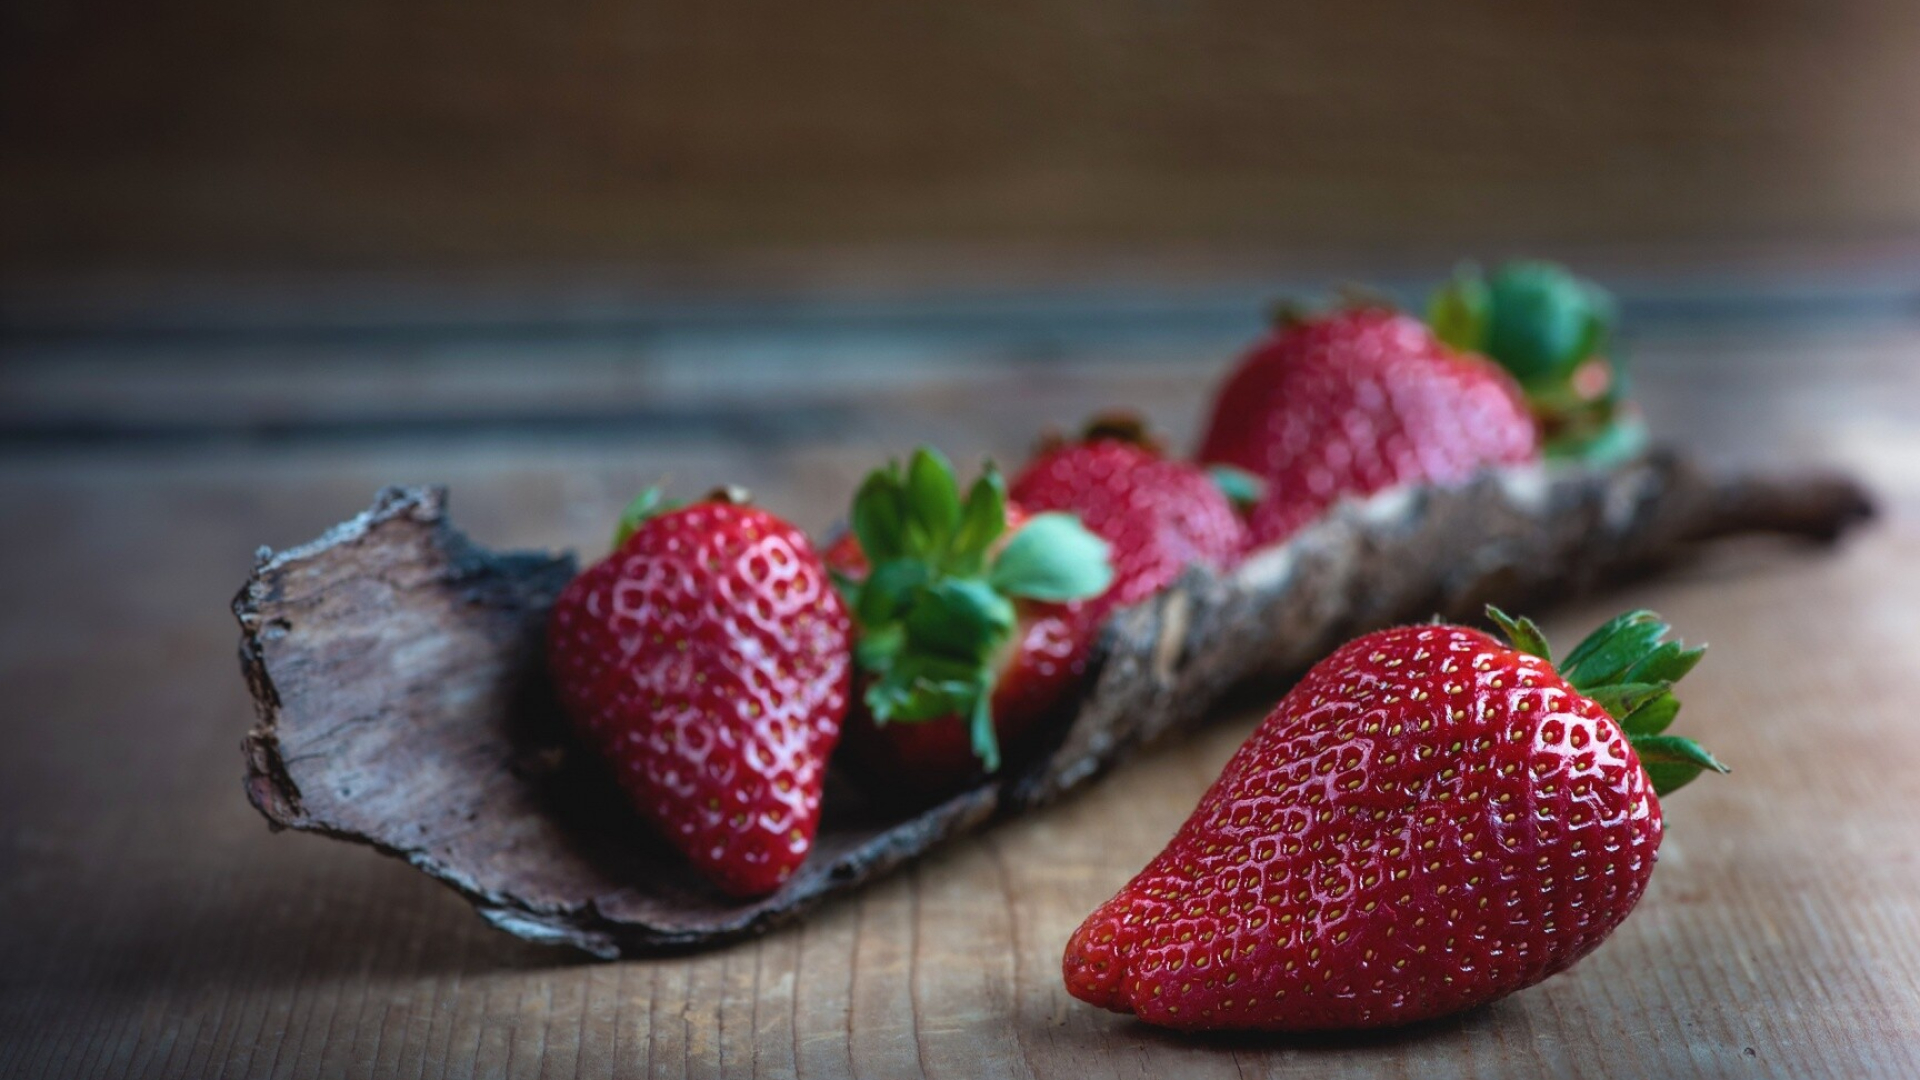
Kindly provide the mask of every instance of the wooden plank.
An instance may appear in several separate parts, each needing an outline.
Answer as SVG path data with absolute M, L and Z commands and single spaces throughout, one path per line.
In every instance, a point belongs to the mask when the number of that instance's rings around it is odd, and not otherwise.
M 1655 423 L 1723 459 L 1825 459 L 1862 471 L 1886 496 L 1887 520 L 1834 557 L 1744 548 L 1609 601 L 1657 608 L 1714 652 L 1689 682 L 1688 723 L 1736 766 L 1734 777 L 1702 781 L 1673 801 L 1663 862 L 1644 905 L 1612 941 L 1567 976 L 1455 1021 L 1368 1040 L 1193 1039 L 1161 1033 L 1071 1002 L 1058 982 L 1065 935 L 1165 841 L 1255 717 L 1246 713 L 1128 766 L 1077 799 L 974 839 L 792 929 L 715 954 L 599 966 L 511 940 L 404 866 L 316 838 L 267 835 L 240 793 L 238 741 L 250 722 L 224 603 L 259 543 L 287 546 L 353 511 L 386 481 L 448 481 L 464 526 L 493 547 L 599 545 L 606 519 L 632 486 L 665 471 L 687 487 L 739 478 L 810 527 L 823 527 L 870 458 L 929 434 L 963 457 L 986 450 L 1016 460 L 1031 428 L 1125 398 L 1145 400 L 1183 433 L 1203 392 L 1186 366 L 1051 378 L 1020 373 L 896 394 L 859 429 L 755 450 L 722 431 L 672 444 L 620 435 L 566 440 L 408 440 L 142 451 L 8 449 L 0 463 L 0 725 L 10 751 L 0 757 L 0 1076 L 1074 1076 L 1910 1076 L 1920 1071 L 1920 867 L 1908 856 L 1920 807 L 1920 741 L 1906 705 L 1920 625 L 1920 328 L 1887 326 L 1762 335 L 1705 333 L 1642 343 L 1643 387 Z M 1605 612 L 1591 604 L 1549 618 L 1555 636 L 1577 635 Z
M 543 5 L 491 3 L 456 13 L 347 0 L 317 10 L 201 0 L 188 17 L 135 7 L 105 22 L 49 5 L 9 5 L 0 15 L 0 98 L 7 105 L 8 167 L 0 176 L 0 265 L 481 265 L 673 259 L 700 273 L 753 249 L 823 252 L 916 243 L 1094 254 L 1124 244 L 1501 247 L 1575 240 L 1913 235 L 1920 223 L 1920 143 L 1911 137 L 1920 28 L 1903 0 L 1844 0 L 1810 10 L 1792 0 L 1730 0 L 1607 10 L 1487 0 L 1451 5 L 1443 20 L 1420 2 L 1362 9 L 1297 2 L 1120 7 L 1076 0 L 971 5 L 966 11 L 823 0 L 802 11 L 764 0 L 720 8 L 589 0 L 557 12 Z

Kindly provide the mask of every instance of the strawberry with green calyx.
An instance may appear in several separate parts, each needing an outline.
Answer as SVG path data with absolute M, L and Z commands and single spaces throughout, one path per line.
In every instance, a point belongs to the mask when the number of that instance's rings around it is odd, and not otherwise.
M 1075 932 L 1062 960 L 1066 985 L 1076 998 L 1156 1024 L 1183 1029 L 1329 1030 L 1400 1025 L 1460 1011 L 1520 990 L 1569 967 L 1603 941 L 1639 902 L 1664 832 L 1660 798 L 1721 763 L 1690 740 L 1665 734 L 1678 709 L 1671 686 L 1700 660 L 1701 651 L 1665 640 L 1669 627 L 1647 611 L 1627 614 L 1601 627 L 1555 667 L 1537 626 L 1489 608 L 1510 642 L 1467 627 L 1434 624 L 1377 631 L 1348 643 L 1311 670 L 1239 749 L 1165 850 Z
M 827 760 L 840 736 L 850 690 L 850 626 L 846 609 L 806 536 L 786 521 L 749 505 L 739 489 L 726 489 L 686 506 L 667 504 L 656 490 L 642 493 L 621 517 L 614 550 L 563 588 L 548 619 L 547 658 L 561 707 L 585 742 L 605 759 L 636 809 L 717 886 L 734 896 L 758 896 L 781 886 L 804 861 L 817 831 Z
M 1681 708 L 1672 686 L 1692 670 L 1704 655 L 1705 647 L 1688 648 L 1678 641 L 1665 640 L 1671 628 L 1652 611 L 1638 610 L 1618 616 L 1590 634 L 1554 667 L 1573 689 L 1598 704 L 1620 725 L 1658 796 L 1666 796 L 1699 776 L 1702 771 L 1727 772 L 1727 768 L 1691 739 L 1664 734 Z M 1550 649 L 1540 629 L 1525 617 L 1514 618 L 1490 605 L 1486 613 L 1518 649 L 1553 665 Z
M 1252 544 L 1278 544 L 1343 498 L 1365 496 L 1401 484 L 1458 484 L 1488 467 L 1529 462 L 1538 458 L 1537 428 L 1514 377 L 1484 357 L 1459 351 L 1438 340 L 1422 322 L 1378 303 L 1363 302 L 1317 314 L 1292 313 L 1242 357 L 1218 392 L 1198 456 L 1203 463 L 1238 467 L 1264 480 L 1265 493 L 1246 516 Z
M 1137 603 L 1168 587 L 1191 564 L 1224 571 L 1238 562 L 1247 545 L 1247 530 L 1235 507 L 1235 493 L 1257 503 L 1263 488 L 1256 477 L 1225 465 L 1210 469 L 1167 457 L 1137 415 L 1114 412 L 1095 417 L 1076 441 L 1048 437 L 1010 485 L 1011 497 L 1028 511 L 1057 510 L 1075 513 L 1084 525 L 1111 545 L 1114 578 L 1110 588 L 1078 609 L 1093 631 L 1116 609 Z
M 895 763 L 910 771 L 917 766 L 949 776 L 968 762 L 953 763 L 947 740 L 923 748 L 923 732 L 887 735 L 894 728 L 933 724 L 935 740 L 962 723 L 971 752 L 988 772 L 1000 768 L 1002 731 L 1049 711 L 1071 689 L 1087 643 L 1061 640 L 1070 630 L 1063 605 L 1102 594 L 1113 580 L 1108 545 L 1065 512 L 1026 514 L 1008 503 L 1003 479 L 990 464 L 963 499 L 951 465 L 934 450 L 916 450 L 904 471 L 896 463 L 871 473 L 853 500 L 850 537 L 830 550 L 828 558 L 859 630 L 854 657 L 865 687 L 860 700 L 881 742 L 893 741 Z M 934 754 L 950 760 L 927 762 L 920 755 Z
M 1633 456 L 1645 446 L 1645 429 L 1625 396 L 1626 380 L 1613 339 L 1617 308 L 1607 291 L 1549 262 L 1515 261 L 1502 266 L 1489 279 L 1471 264 L 1461 267 L 1429 302 L 1428 321 L 1437 336 L 1452 346 L 1489 356 L 1519 379 L 1542 431 L 1546 455 L 1608 464 Z
M 1089 473 L 1086 479 L 1068 476 L 1053 486 L 1072 492 L 1111 483 L 1130 491 L 1135 486 L 1145 489 L 1154 502 L 1175 502 L 1201 507 L 1211 501 L 1181 475 L 1190 472 L 1204 475 L 1232 507 L 1248 509 L 1264 497 L 1267 485 L 1259 476 L 1236 466 L 1218 463 L 1196 467 L 1169 457 L 1164 443 L 1137 413 L 1121 409 L 1096 414 L 1087 422 L 1077 440 L 1069 440 L 1056 431 L 1047 433 L 1036 447 L 1034 457 L 1011 486 L 1012 497 L 1026 507 L 1040 508 L 1047 497 L 1035 488 L 1051 464 L 1064 458 L 1080 468 L 1061 471 Z M 1072 461 L 1076 452 L 1109 447 L 1124 449 L 1119 460 Z M 1129 472 L 1138 464 L 1159 475 L 1141 482 L 1107 481 L 1106 472 Z

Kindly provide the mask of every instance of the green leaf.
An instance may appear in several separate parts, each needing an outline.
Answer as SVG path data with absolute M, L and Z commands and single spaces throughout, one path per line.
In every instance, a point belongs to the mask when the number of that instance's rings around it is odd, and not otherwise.
M 1577 688 L 1586 689 L 1622 680 L 1625 674 L 1656 648 L 1669 628 L 1656 619 L 1648 622 L 1629 624 L 1575 665 L 1570 664 L 1562 668 L 1562 675 Z
M 651 485 L 635 496 L 623 510 L 618 519 L 613 539 L 613 548 L 617 550 L 647 521 L 678 508 L 679 503 L 666 501 L 662 488 Z
M 989 462 L 962 502 L 952 467 L 937 451 L 922 447 L 911 456 L 904 471 L 897 463 L 871 473 L 857 494 L 849 520 L 871 568 L 863 581 L 835 580 L 849 600 L 858 625 L 855 661 L 869 677 L 863 696 L 875 723 L 910 722 L 957 718 L 968 725 L 973 748 L 990 770 L 999 764 L 1000 752 L 992 725 L 991 696 L 1000 661 L 1018 625 L 1013 593 L 1000 591 L 987 575 L 988 556 L 1005 536 L 1007 505 L 1005 481 Z M 1050 520 L 1026 544 L 1001 546 L 1016 549 L 1013 577 L 1039 591 L 1085 588 L 1087 543 L 1074 544 L 1083 535 L 1096 556 L 1095 585 L 1106 584 L 1105 546 L 1068 517 L 1066 533 Z
M 1531 619 L 1524 616 L 1516 618 L 1509 615 L 1494 605 L 1488 604 L 1485 609 L 1487 617 L 1499 627 L 1513 646 L 1522 652 L 1552 663 L 1551 649 L 1542 631 Z
M 987 772 L 997 771 L 1002 761 L 992 714 L 990 680 L 968 674 L 960 665 L 910 660 L 870 686 L 865 695 L 867 705 L 877 724 L 908 723 L 963 717 L 967 723 L 972 748 Z
M 1611 306 L 1595 303 L 1606 295 L 1554 263 L 1519 261 L 1506 264 L 1495 273 L 1489 285 L 1489 314 L 1484 351 L 1525 383 L 1564 379 L 1605 335 L 1605 321 Z
M 890 463 L 887 467 L 870 472 L 855 496 L 850 517 L 851 526 L 869 563 L 874 564 L 898 558 L 906 553 L 905 495 L 897 463 Z
M 1585 359 L 1600 354 L 1607 348 L 1611 334 L 1611 304 L 1608 298 L 1606 315 L 1596 309 L 1591 302 L 1572 353 L 1575 358 L 1573 366 Z
M 902 624 L 896 622 L 874 627 L 865 631 L 856 638 L 853 650 L 855 662 L 860 670 L 868 672 L 883 672 L 889 670 L 906 642 L 906 631 Z
M 1246 470 L 1223 464 L 1207 465 L 1207 472 L 1214 483 L 1231 503 L 1244 509 L 1258 504 L 1265 496 L 1267 485 L 1263 479 Z
M 1483 352 L 1492 304 L 1489 287 L 1477 268 L 1468 263 L 1457 269 L 1452 277 L 1429 301 L 1427 321 L 1435 336 L 1454 348 L 1471 352 Z
M 902 653 L 888 670 L 868 688 L 864 698 L 877 723 L 915 722 L 970 715 L 974 709 L 980 677 L 977 667 L 962 662 Z
M 1678 736 L 1655 735 L 1632 739 L 1631 743 L 1643 763 L 1690 763 L 1724 774 L 1731 770 L 1692 739 Z
M 900 558 L 876 564 L 863 585 L 859 604 L 853 611 L 861 626 L 874 627 L 898 618 L 903 610 L 911 603 L 915 592 L 927 583 L 933 572 L 925 563 L 912 559 Z
M 1653 612 L 1642 609 L 1624 613 L 1614 617 L 1592 632 L 1569 653 L 1560 664 L 1563 674 L 1569 666 L 1580 663 L 1609 637 L 1630 623 L 1656 617 Z
M 1650 611 L 1629 611 L 1623 615 L 1617 615 L 1586 636 L 1559 664 L 1560 673 L 1575 686 L 1574 673 L 1588 666 L 1598 651 L 1614 645 L 1622 634 L 1628 634 L 1637 626 L 1654 625 L 1666 632 L 1660 616 Z
M 1703 770 L 1696 766 L 1688 764 L 1650 764 L 1642 766 L 1657 796 L 1663 798 L 1685 786 L 1700 775 Z
M 1644 430 L 1622 406 L 1627 381 L 1625 366 L 1614 344 L 1615 304 L 1607 291 L 1548 261 L 1518 261 L 1505 264 L 1485 280 L 1470 269 L 1460 271 L 1436 292 L 1430 304 L 1429 321 L 1439 338 L 1482 353 L 1512 373 L 1520 382 L 1540 427 L 1545 457 L 1614 464 L 1639 452 L 1644 444 Z
M 934 654 L 971 662 L 977 667 L 999 649 L 1011 635 L 1017 619 L 1012 602 L 978 579 L 947 579 L 918 590 L 905 621 L 910 647 L 917 654 Z
M 996 466 L 988 462 L 971 489 L 949 549 L 949 569 L 953 574 L 969 576 L 979 574 L 985 565 L 986 553 L 994 541 L 1004 532 L 1006 523 L 1006 495 L 1005 482 Z
M 1582 691 L 1617 721 L 1622 721 L 1643 705 L 1670 690 L 1666 684 L 1633 684 L 1611 684 Z
M 1654 786 L 1657 795 L 1664 797 L 1694 779 L 1704 770 L 1725 774 L 1731 770 L 1692 740 L 1676 736 L 1654 735 L 1631 740 L 1634 749 Z
M 1703 648 L 1688 648 L 1678 641 L 1662 641 L 1671 628 L 1653 612 L 1641 610 L 1618 615 L 1588 636 L 1559 666 L 1563 677 L 1579 691 L 1604 708 L 1626 732 L 1658 794 L 1664 796 L 1692 781 L 1704 770 L 1727 772 L 1726 768 L 1691 739 L 1664 734 L 1681 709 L 1672 684 L 1692 670 L 1705 653 Z
M 997 772 L 1001 763 L 1001 754 L 991 708 L 992 685 L 983 683 L 977 687 L 971 709 L 968 714 L 971 747 L 987 772 Z
M 1002 593 L 1046 601 L 1063 601 L 1098 596 L 1113 582 L 1109 544 L 1086 529 L 1071 513 L 1051 512 L 1034 516 L 1010 538 L 989 570 L 989 582 Z
M 934 448 L 923 446 L 914 450 L 907 472 L 905 517 L 910 553 L 930 555 L 945 552 L 961 519 L 961 506 L 957 482 L 951 464 Z
M 1623 717 L 1618 718 L 1618 723 L 1630 738 L 1657 735 L 1666 730 L 1680 710 L 1680 703 L 1675 695 L 1669 690 L 1646 700 Z
M 1679 641 L 1662 642 L 1619 676 L 1622 682 L 1677 682 L 1692 670 L 1704 655 L 1705 647 L 1687 648 Z
M 901 656 L 869 686 L 864 696 L 870 712 L 877 724 L 923 721 L 956 714 L 973 683 L 970 679 L 946 680 L 938 677 L 929 662 L 909 656 Z
M 1642 611 L 1618 618 L 1590 636 L 1561 666 L 1562 675 L 1577 688 L 1586 691 L 1611 683 L 1673 683 L 1691 671 L 1704 654 L 1704 648 L 1689 648 L 1677 641 L 1662 641 L 1671 628 L 1655 614 Z

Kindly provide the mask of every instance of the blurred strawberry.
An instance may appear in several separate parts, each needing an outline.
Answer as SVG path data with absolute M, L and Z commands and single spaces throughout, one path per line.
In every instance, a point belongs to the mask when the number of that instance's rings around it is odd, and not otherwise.
M 1485 358 L 1453 351 L 1416 319 L 1382 307 L 1365 305 L 1284 323 L 1245 356 L 1219 393 L 1199 456 L 1203 461 L 1242 467 L 1267 482 L 1267 493 L 1248 517 L 1253 544 L 1264 545 L 1282 541 L 1345 495 L 1364 495 L 1405 483 L 1458 483 L 1485 466 L 1529 461 L 1539 456 L 1535 426 L 1514 378 Z
M 1011 498 L 1031 511 L 1060 510 L 1076 513 L 1084 525 L 1111 545 L 1115 581 L 1104 594 L 1078 605 L 1082 617 L 1096 629 L 1114 609 L 1141 602 L 1169 585 L 1191 564 L 1225 569 L 1237 563 L 1247 543 L 1247 531 L 1218 477 L 1191 463 L 1167 459 L 1136 416 L 1113 414 L 1095 418 L 1077 442 L 1048 442 L 1010 485 Z M 1227 478 L 1236 491 L 1257 493 L 1258 479 L 1244 474 Z
M 1641 451 L 1646 441 L 1645 429 L 1626 395 L 1626 376 L 1614 339 L 1615 305 L 1607 291 L 1550 262 L 1514 261 L 1485 278 L 1474 265 L 1462 266 L 1430 300 L 1427 319 L 1437 337 L 1456 348 L 1482 354 L 1503 366 L 1519 380 L 1538 423 L 1546 456 L 1602 463 L 1620 460 Z

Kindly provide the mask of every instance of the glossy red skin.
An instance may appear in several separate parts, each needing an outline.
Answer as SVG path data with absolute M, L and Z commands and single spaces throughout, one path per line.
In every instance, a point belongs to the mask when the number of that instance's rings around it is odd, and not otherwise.
M 1247 544 L 1248 531 L 1230 502 L 1204 470 L 1189 463 L 1168 460 L 1151 449 L 1121 439 L 1098 439 L 1056 447 L 1037 456 L 1010 485 L 1010 495 L 1030 512 L 1067 511 L 1077 514 L 1082 523 L 1112 546 L 1115 580 L 1104 594 L 1081 607 L 1086 619 L 1097 626 L 1113 610 L 1143 601 L 1171 584 L 1188 566 L 1196 563 L 1224 569 L 1237 563 Z
M 1094 626 L 1081 615 L 1082 601 L 1062 604 L 1018 601 L 1018 636 L 996 679 L 991 708 L 1003 758 L 1016 759 L 1040 720 L 1051 714 L 1072 693 L 1084 672 Z M 984 773 L 972 746 L 969 724 L 960 716 L 877 725 L 856 695 L 848 716 L 843 759 L 855 767 L 869 789 L 917 801 L 949 792 Z M 856 579 L 865 576 L 869 566 L 855 536 L 848 532 L 829 545 L 824 561 L 834 570 Z M 1006 517 L 1008 537 L 1030 516 L 1021 505 L 1009 501 Z
M 721 503 L 703 503 L 666 513 L 643 524 L 614 554 L 582 573 L 562 591 L 549 621 L 548 661 L 564 709 L 585 741 L 607 758 L 634 806 L 719 887 L 736 896 L 756 896 L 776 889 L 803 862 L 817 830 L 826 762 L 840 735 L 850 692 L 850 619 L 806 535 L 764 510 Z
M 1220 391 L 1199 455 L 1201 460 L 1239 466 L 1268 481 L 1268 493 L 1248 517 L 1254 545 L 1281 542 L 1344 496 L 1369 494 L 1404 483 L 1459 483 L 1484 466 L 1525 462 L 1539 457 L 1538 433 L 1519 386 L 1504 369 L 1480 356 L 1456 352 L 1437 340 L 1419 320 L 1385 309 L 1352 309 L 1278 329 L 1248 352 Z
M 1661 809 L 1639 761 L 1610 717 L 1541 662 L 1470 628 L 1422 625 L 1379 632 L 1349 643 L 1313 669 L 1246 741 L 1166 849 L 1074 933 L 1063 960 L 1067 988 L 1084 1001 L 1172 1028 L 1304 1031 L 1401 1025 L 1465 1009 L 1522 989 L 1572 965 L 1616 928 L 1644 892 L 1662 836 Z

